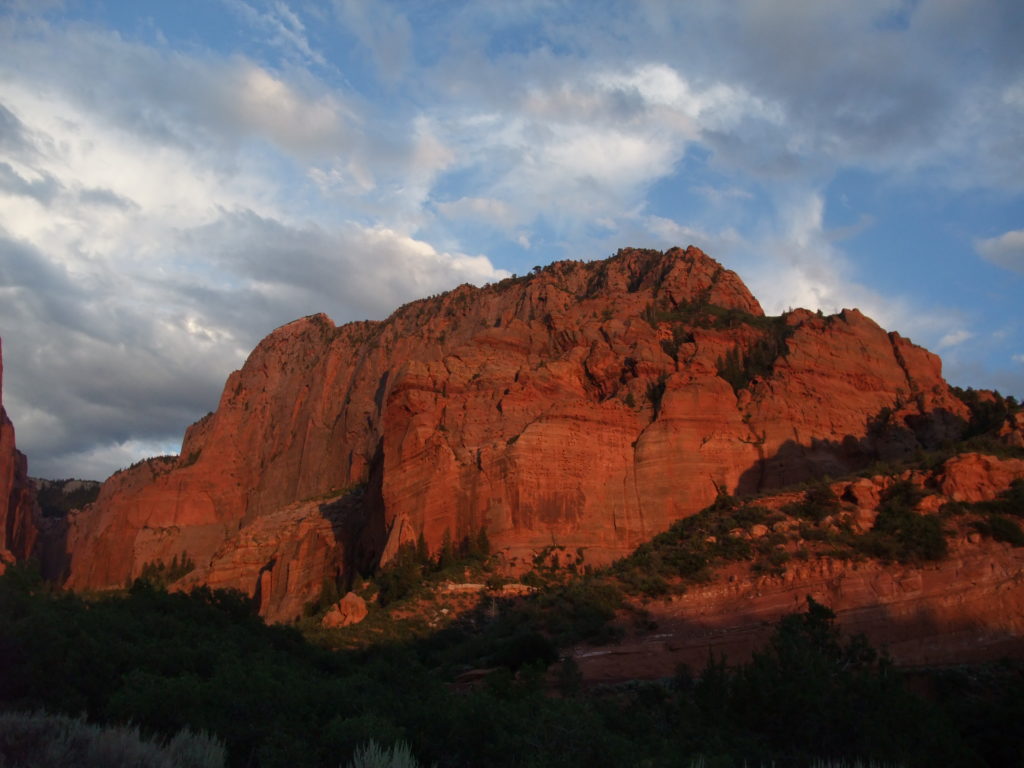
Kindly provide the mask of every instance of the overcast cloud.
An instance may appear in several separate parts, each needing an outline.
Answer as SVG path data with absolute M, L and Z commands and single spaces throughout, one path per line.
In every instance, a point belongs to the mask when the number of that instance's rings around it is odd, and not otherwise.
M 293 318 L 325 310 L 336 321 L 384 317 L 403 302 L 466 282 L 480 284 L 560 258 L 601 258 L 623 246 L 698 245 L 743 276 L 769 312 L 802 305 L 831 312 L 851 305 L 942 353 L 953 383 L 992 386 L 1024 396 L 1022 292 L 1024 288 L 1024 13 L 1016 2 L 946 0 L 842 2 L 516 2 L 448 4 L 226 0 L 174 6 L 156 2 L 106 5 L 83 0 L 65 4 L 8 3 L 0 12 L 0 331 L 4 344 L 4 400 L 34 475 L 100 477 L 147 454 L 177 451 L 185 426 L 215 406 L 224 380 L 264 334 Z

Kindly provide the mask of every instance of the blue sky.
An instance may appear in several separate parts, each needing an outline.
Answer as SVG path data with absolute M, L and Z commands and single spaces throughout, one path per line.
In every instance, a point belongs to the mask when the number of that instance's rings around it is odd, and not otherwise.
M 0 332 L 4 347 L 4 400 L 34 475 L 100 477 L 145 455 L 177 451 L 185 426 L 214 407 L 224 380 L 263 335 L 291 319 L 324 310 L 336 321 L 384 317 L 404 301 L 469 282 L 480 284 L 562 258 L 600 259 L 625 246 L 697 245 L 742 276 L 770 313 L 801 305 L 830 312 L 852 306 L 942 355 L 950 382 L 1024 395 L 1024 4 L 1002 0 L 649 2 L 393 2 L 274 0 L 84 1 L 8 0 L 0 6 Z

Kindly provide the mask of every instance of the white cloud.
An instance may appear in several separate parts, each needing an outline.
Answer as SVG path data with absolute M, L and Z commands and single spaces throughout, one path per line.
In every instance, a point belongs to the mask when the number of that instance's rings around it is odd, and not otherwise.
M 472 197 L 463 197 L 453 201 L 436 203 L 435 208 L 445 217 L 451 219 L 463 219 L 486 223 L 503 230 L 511 231 L 523 223 L 523 217 L 521 212 L 506 202 L 492 198 Z
M 1011 357 L 1014 362 L 1024 364 L 1024 354 L 1016 354 Z
M 672 174 L 690 142 L 698 140 L 706 130 L 723 130 L 753 114 L 774 121 L 781 119 L 778 110 L 740 88 L 716 81 L 698 88 L 670 66 L 659 64 L 600 66 L 594 71 L 578 71 L 555 61 L 553 73 L 539 74 L 534 79 L 500 88 L 472 107 L 460 110 L 460 104 L 446 104 L 431 111 L 437 126 L 444 126 L 443 142 L 454 152 L 453 167 L 467 175 L 473 188 L 479 192 L 436 205 L 442 215 L 454 219 L 475 213 L 512 236 L 520 226 L 545 222 L 566 237 L 577 237 L 589 223 L 620 220 L 639 207 L 652 183 Z M 443 119 L 444 112 L 457 114 L 457 119 Z M 532 73 L 535 61 L 522 64 Z M 500 74 L 511 81 L 511 71 Z
M 824 201 L 821 195 L 795 192 L 780 197 L 776 225 L 766 228 L 754 236 L 719 240 L 721 259 L 740 274 L 768 314 L 777 314 L 791 308 L 802 307 L 831 314 L 846 308 L 857 308 L 884 327 L 910 336 L 918 343 L 934 347 L 941 346 L 943 340 L 952 341 L 968 331 L 962 328 L 963 319 L 955 312 L 936 310 L 906 294 L 882 294 L 857 278 L 847 255 L 836 246 L 836 239 L 824 224 Z
M 977 252 L 990 262 L 1006 269 L 1018 272 L 1024 273 L 1024 229 L 1009 231 L 997 237 L 975 240 L 975 247 Z
M 938 343 L 938 347 L 942 349 L 958 345 L 974 337 L 973 333 L 964 329 L 958 329 L 945 334 L 941 338 Z
M 180 449 L 180 440 L 166 442 L 158 441 L 129 440 L 122 442 L 113 442 L 91 446 L 83 450 L 52 454 L 42 461 L 35 461 L 30 457 L 29 469 L 30 475 L 47 478 L 63 478 L 69 474 L 80 479 L 104 479 L 115 470 L 129 467 L 141 457 L 148 457 L 177 454 Z
M 328 156 L 351 149 L 360 141 L 359 120 L 353 108 L 310 78 L 290 81 L 247 58 L 180 54 L 126 41 L 117 35 L 92 28 L 54 29 L 43 26 L 37 35 L 0 34 L 4 50 L 0 57 L 0 71 L 7 87 L 31 94 L 39 101 L 61 101 L 141 140 L 202 154 L 211 167 L 222 168 L 245 140 L 257 137 L 304 159 Z
M 427 119 L 412 122 L 409 140 L 392 147 L 348 131 L 360 122 L 334 94 L 301 87 L 245 59 L 206 59 L 159 52 L 90 30 L 65 33 L 44 57 L 36 43 L 16 40 L 0 54 L 0 327 L 4 330 L 6 402 L 35 473 L 101 477 L 157 448 L 174 451 L 186 425 L 213 407 L 228 372 L 239 365 L 259 338 L 279 324 L 323 310 L 337 321 L 386 316 L 400 303 L 462 283 L 495 281 L 506 275 L 485 256 L 438 248 L 412 234 L 417 212 L 451 155 Z M 316 200 L 312 177 L 320 160 L 345 166 L 350 139 L 373 156 L 374 184 L 387 180 L 392 216 L 384 224 Z M 97 66 L 134 68 L 97 79 Z M 31 60 L 24 73 L 12 63 L 19 54 Z M 366 188 L 345 188 L 349 200 Z M 79 91 L 86 80 L 96 87 Z
M 32 341 L 5 338 L 20 440 L 34 451 L 91 462 L 162 441 L 212 404 L 224 375 L 271 326 L 322 309 L 338 320 L 387 314 L 400 302 L 465 281 L 482 282 L 502 276 L 473 238 L 478 232 L 535 250 L 537 262 L 558 257 L 550 242 L 587 258 L 627 245 L 696 244 L 741 274 L 771 313 L 800 305 L 829 311 L 856 305 L 885 325 L 964 355 L 966 334 L 984 334 L 954 311 L 930 309 L 929 300 L 876 292 L 839 241 L 872 221 L 826 230 L 823 192 L 841 168 L 864 168 L 904 182 L 930 174 L 939 184 L 1023 190 L 1019 15 L 999 2 L 910 4 L 897 13 L 889 0 L 770 9 L 758 1 L 616 4 L 599 13 L 570 4 L 460 4 L 425 13 L 416 6 L 336 0 L 328 11 L 282 0 L 223 0 L 243 23 L 240 52 L 172 48 L 164 37 L 152 46 L 85 24 L 0 19 L 0 327 Z M 1008 269 L 1024 272 L 1024 229 L 976 242 L 977 253 Z M 652 214 L 649 192 L 673 175 L 703 210 Z M 315 45 L 338 31 L 315 29 L 311 16 L 350 33 L 358 49 L 353 56 Z M 369 55 L 377 76 L 360 81 L 352 59 Z

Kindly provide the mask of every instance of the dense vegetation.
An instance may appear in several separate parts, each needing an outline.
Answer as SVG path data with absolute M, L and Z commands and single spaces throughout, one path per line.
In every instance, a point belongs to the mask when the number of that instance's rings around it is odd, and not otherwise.
M 379 645 L 361 652 L 334 652 L 308 644 L 294 628 L 264 625 L 241 595 L 200 589 L 188 594 L 169 594 L 141 580 L 122 596 L 89 601 L 74 595 L 53 593 L 27 569 L 19 566 L 0 578 L 0 705 L 9 710 L 80 714 L 97 724 L 135 723 L 146 737 L 162 742 L 187 729 L 208 732 L 226 746 L 229 766 L 339 766 L 374 739 L 380 745 L 408 744 L 420 764 L 446 766 L 687 766 L 701 758 L 703 765 L 810 765 L 815 759 L 862 758 L 906 765 L 1010 765 L 1019 756 L 1024 740 L 1016 726 L 1024 714 L 1022 669 L 1010 665 L 987 668 L 985 674 L 949 672 L 933 679 L 938 695 L 929 702 L 909 692 L 901 676 L 860 639 L 841 639 L 828 609 L 810 602 L 808 612 L 782 620 L 769 646 L 748 664 L 730 668 L 717 659 L 696 676 L 682 669 L 674 679 L 583 692 L 572 660 L 558 661 L 557 646 L 567 638 L 602 632 L 615 597 L 586 577 L 546 590 L 473 625 L 456 626 L 415 642 Z M 476 688 L 451 685 L 458 671 L 487 666 L 491 671 Z
M 166 587 L 191 572 L 195 567 L 194 561 L 188 556 L 187 551 L 183 551 L 180 556 L 175 555 L 169 564 L 160 559 L 144 563 L 141 570 L 140 579 L 156 587 Z
M 370 600 L 370 615 L 355 628 L 319 630 L 316 617 L 350 587 L 330 580 L 298 628 L 264 625 L 243 595 L 206 589 L 170 594 L 163 589 L 194 566 L 187 554 L 145 565 L 142 577 L 122 595 L 91 599 L 52 590 L 24 565 L 0 575 L 0 711 L 0 765 L 48 765 L 16 757 L 44 744 L 61 745 L 74 764 L 120 765 L 94 756 L 96 745 L 148 756 L 146 764 L 256 766 L 629 766 L 852 765 L 855 759 L 882 765 L 1000 766 L 1018 764 L 1024 752 L 1024 666 L 1011 663 L 914 673 L 911 683 L 861 639 L 840 637 L 828 608 L 809 602 L 807 612 L 781 620 L 769 645 L 746 664 L 731 666 L 713 657 L 702 671 L 680 670 L 674 678 L 586 690 L 567 646 L 577 642 L 614 643 L 630 620 L 647 625 L 642 599 L 688 589 L 727 563 L 747 563 L 754 572 L 781 574 L 791 560 L 815 557 L 868 558 L 916 564 L 944 558 L 950 533 L 969 531 L 1024 547 L 1024 480 L 990 502 L 947 504 L 937 515 L 918 512 L 925 491 L 907 481 L 890 484 L 870 527 L 853 525 L 850 506 L 825 483 L 813 484 L 780 510 L 725 495 L 603 572 L 578 569 L 567 552 L 542 552 L 524 581 L 537 590 L 528 596 L 507 595 L 489 559 L 489 544 L 483 531 L 429 553 L 424 542 L 404 546 L 390 565 L 354 587 Z M 437 625 L 416 615 L 447 579 L 484 582 L 489 590 L 477 609 Z M 1013 400 L 963 395 L 978 423 L 994 424 L 1018 406 Z M 969 440 L 988 440 L 989 431 L 969 430 Z M 688 340 L 682 334 L 670 342 L 673 354 Z M 712 311 L 706 322 L 729 322 Z M 753 360 L 770 359 L 782 346 Z
M 788 350 L 787 341 L 794 329 L 786 323 L 785 316 L 767 318 L 756 318 L 763 333 L 755 342 L 744 348 L 737 346 L 728 351 L 717 363 L 718 375 L 727 381 L 736 392 L 746 388 L 756 377 L 767 377 L 771 374 L 778 359 L 785 356 Z
M 92 481 L 81 481 L 70 479 L 37 482 L 37 500 L 44 517 L 64 517 L 70 510 L 81 508 L 95 501 L 99 493 L 100 483 Z
M 654 597 L 684 590 L 687 585 L 707 581 L 715 568 L 734 561 L 748 561 L 755 572 L 781 573 L 787 561 L 823 555 L 841 559 L 873 558 L 885 562 L 915 564 L 941 560 L 948 554 L 947 537 L 956 531 L 947 524 L 962 516 L 974 529 L 997 540 L 1024 546 L 1024 535 L 1012 517 L 1024 517 L 1024 483 L 1019 481 L 993 502 L 947 505 L 940 514 L 925 515 L 915 510 L 926 493 L 908 481 L 900 481 L 883 491 L 877 517 L 869 531 L 857 532 L 831 488 L 823 482 L 812 486 L 802 494 L 802 498 L 775 511 L 725 495 L 696 515 L 681 520 L 612 566 L 610 573 L 623 588 L 632 593 Z
M 998 392 L 989 392 L 985 393 L 969 388 L 962 388 L 953 386 L 950 391 L 968 406 L 971 416 L 965 435 L 966 439 L 997 430 L 1003 423 L 1007 416 L 1020 410 L 1020 405 L 1013 396 L 1004 397 Z

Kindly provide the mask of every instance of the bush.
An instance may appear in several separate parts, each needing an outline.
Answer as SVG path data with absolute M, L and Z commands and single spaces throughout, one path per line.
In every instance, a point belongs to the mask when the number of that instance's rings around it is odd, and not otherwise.
M 408 542 L 400 547 L 394 559 L 379 571 L 375 578 L 379 591 L 381 605 L 386 605 L 403 599 L 409 596 L 422 584 L 424 566 L 415 544 Z
M 840 509 L 840 501 L 827 483 L 823 483 L 813 487 L 806 492 L 803 499 L 798 502 L 794 502 L 783 507 L 783 511 L 794 517 L 819 523 L 827 517 L 836 514 Z
M 384 748 L 374 740 L 370 741 L 356 750 L 351 760 L 348 764 L 348 768 L 418 768 L 419 764 L 413 755 L 409 746 L 404 742 L 398 742 L 389 749 Z
M 981 397 L 980 393 L 972 388 L 962 389 L 958 387 L 951 387 L 952 393 L 968 406 L 971 416 L 964 438 L 968 438 L 994 431 L 1002 425 L 1008 415 L 1018 410 L 1020 406 L 1013 397 L 1004 398 L 999 392 L 993 392 L 991 399 Z
M 156 587 L 166 587 L 189 573 L 195 569 L 195 563 L 188 555 L 187 551 L 182 551 L 180 558 L 176 554 L 169 565 L 161 559 L 144 563 L 141 570 L 140 579 Z
M 902 481 L 893 485 L 883 493 L 878 515 L 871 533 L 856 540 L 859 548 L 866 553 L 884 560 L 896 560 L 903 562 L 937 561 L 947 556 L 949 546 L 939 517 L 919 514 L 915 509 L 925 493 L 908 481 Z
M 1024 533 L 1016 522 L 1002 515 L 993 514 L 983 521 L 978 521 L 975 525 L 978 530 L 989 535 L 997 541 L 1006 542 L 1018 547 L 1024 545 Z
M 1009 488 L 1001 493 L 996 499 L 974 503 L 971 508 L 977 511 L 995 514 L 1009 515 L 1024 518 L 1024 479 L 1018 479 L 1013 481 Z
M 764 318 L 758 323 L 765 331 L 763 336 L 746 349 L 734 347 L 717 361 L 718 375 L 729 383 L 736 392 L 747 387 L 754 378 L 770 375 L 778 358 L 785 356 L 788 350 L 787 341 L 793 330 L 785 321 L 784 317 Z
M 221 742 L 205 734 L 182 730 L 165 744 L 142 739 L 137 727 L 113 726 L 103 727 L 87 723 L 81 718 L 43 713 L 2 712 L 0 716 L 0 766 L 7 768 L 65 768 L 72 765 L 81 768 L 135 768 L 140 765 L 149 768 L 222 768 L 225 763 L 225 751 Z

